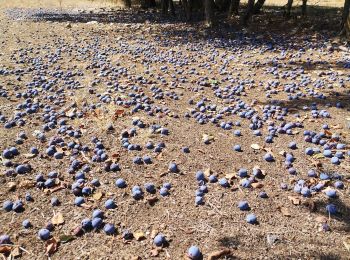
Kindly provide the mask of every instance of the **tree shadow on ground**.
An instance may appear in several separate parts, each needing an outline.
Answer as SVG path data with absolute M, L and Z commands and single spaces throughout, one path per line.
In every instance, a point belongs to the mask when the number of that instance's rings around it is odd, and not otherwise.
M 219 240 L 220 245 L 224 247 L 232 249 L 236 249 L 239 244 L 240 244 L 239 239 L 235 236 L 236 237 L 230 236 L 226 236 L 220 239 Z
M 236 250 L 240 243 L 239 240 L 240 239 L 236 236 L 227 236 L 223 237 L 218 240 L 219 244 L 222 248 L 230 249 L 233 253 L 235 249 Z M 235 260 L 241 259 L 240 258 L 232 254 L 228 254 L 230 255 L 225 255 L 219 258 L 214 258 L 216 259 Z
M 350 92 L 330 92 L 325 99 L 321 98 L 313 97 L 300 98 L 291 100 L 284 101 L 278 100 L 274 100 L 274 102 L 282 107 L 287 108 L 291 112 L 296 112 L 304 110 L 304 108 L 310 110 L 311 105 L 315 104 L 319 110 L 323 109 L 327 109 L 327 107 L 337 107 L 337 105 L 339 109 L 344 109 L 350 111 Z M 270 101 L 266 103 L 271 103 Z
M 265 48 L 265 50 L 278 50 L 289 49 L 298 50 L 308 46 L 311 42 L 313 47 L 324 48 L 326 42 L 330 42 L 333 37 L 337 35 L 340 19 L 339 12 L 341 8 L 309 7 L 309 16 L 301 18 L 297 15 L 292 14 L 290 18 L 285 17 L 283 8 L 274 6 L 266 6 L 261 13 L 253 17 L 248 27 L 242 27 L 239 16 L 237 16 L 227 19 L 227 13 L 221 12 L 216 15 L 218 26 L 211 28 L 206 28 L 203 22 L 204 16 L 202 12 L 194 12 L 192 21 L 188 23 L 185 18 L 181 7 L 177 6 L 177 12 L 176 16 L 164 16 L 157 10 L 152 10 L 134 9 L 130 10 L 106 9 L 99 9 L 96 11 L 82 11 L 35 9 L 29 11 L 25 9 L 17 11 L 24 14 L 22 18 L 36 22 L 81 23 L 96 22 L 104 24 L 108 23 L 121 24 L 147 24 L 147 26 L 155 24 L 161 25 L 159 28 L 152 28 L 157 32 L 155 37 L 161 36 L 166 37 L 158 44 L 163 47 L 176 46 L 190 42 L 197 43 L 210 44 L 215 47 L 236 50 L 242 47 L 249 46 L 253 48 Z M 241 13 L 245 10 L 243 6 Z M 343 64 L 337 64 L 338 67 Z
M 350 208 L 348 204 L 347 206 L 344 202 L 337 198 L 331 199 L 330 198 L 326 200 L 316 200 L 313 202 L 314 206 L 309 210 L 316 214 L 323 216 L 327 218 L 331 217 L 331 219 L 335 219 L 338 221 L 342 223 L 341 227 L 337 227 L 338 232 L 339 231 L 348 232 L 350 231 Z M 326 209 L 327 204 L 333 204 L 335 205 L 337 209 L 337 213 L 334 215 L 329 216 L 329 214 Z M 332 231 L 332 220 L 329 224 Z
M 84 23 L 92 21 L 96 21 L 100 23 L 143 23 L 147 22 L 152 23 L 181 23 L 186 21 L 182 7 L 177 5 L 176 8 L 176 16 L 169 15 L 165 16 L 161 14 L 158 10 L 145 10 L 137 8 L 131 10 L 111 8 L 101 8 L 94 11 L 79 11 L 51 9 L 33 9 L 28 12 L 27 9 L 18 9 L 18 11 L 25 13 L 25 18 L 36 21 L 66 22 L 77 23 Z M 308 9 L 308 16 L 301 17 L 298 13 L 294 13 L 287 18 L 283 7 L 277 6 L 264 6 L 263 11 L 258 14 L 253 16 L 249 26 L 245 29 L 270 32 L 279 32 L 285 34 L 291 34 L 302 33 L 303 29 L 315 31 L 334 32 L 340 23 L 340 17 L 339 12 L 342 8 L 334 8 L 319 6 L 310 6 Z M 226 32 L 226 28 L 232 28 L 236 30 L 243 28 L 237 15 L 227 20 L 227 12 L 216 12 L 217 27 L 209 32 L 215 37 Z M 194 11 L 191 22 L 198 28 L 197 22 L 203 21 L 205 15 L 200 11 Z M 244 13 L 245 7 L 243 6 L 240 11 Z

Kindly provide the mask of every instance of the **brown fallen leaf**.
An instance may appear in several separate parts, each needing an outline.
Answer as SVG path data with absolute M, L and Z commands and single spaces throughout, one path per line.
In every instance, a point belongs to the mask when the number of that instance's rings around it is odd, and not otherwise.
M 120 117 L 123 117 L 124 115 L 125 110 L 120 109 L 116 109 L 114 113 L 113 119 L 116 120 Z
M 284 207 L 280 207 L 280 210 L 283 215 L 287 217 L 291 217 L 291 214 L 288 208 Z
M 11 252 L 12 247 L 11 246 L 1 245 L 0 248 L 0 253 L 3 254 L 7 254 Z
M 332 132 L 330 132 L 330 131 L 325 129 L 324 132 L 327 136 L 332 136 Z
M 63 224 L 64 223 L 64 219 L 62 213 L 59 212 L 53 216 L 51 220 L 52 224 L 57 225 Z
M 146 198 L 146 200 L 150 205 L 154 205 L 158 200 L 159 199 L 155 196 L 150 197 Z
M 51 255 L 57 251 L 59 241 L 56 238 L 52 237 L 51 239 L 47 240 L 46 245 L 46 253 L 47 255 Z
M 301 201 L 301 199 L 297 197 L 292 196 L 288 196 L 288 199 L 291 200 L 294 205 L 300 205 Z
M 215 260 L 221 258 L 223 256 L 232 255 L 232 251 L 229 249 L 223 249 L 221 250 L 215 251 L 209 254 L 208 256 L 208 260 Z

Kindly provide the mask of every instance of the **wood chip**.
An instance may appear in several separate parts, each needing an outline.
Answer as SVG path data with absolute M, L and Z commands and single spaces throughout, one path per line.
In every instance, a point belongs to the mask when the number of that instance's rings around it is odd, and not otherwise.
M 215 260 L 220 258 L 224 256 L 231 255 L 232 255 L 232 251 L 229 249 L 224 249 L 216 251 L 215 251 L 209 254 L 208 256 L 208 260 Z
M 260 150 L 261 149 L 260 145 L 256 144 L 252 144 L 251 147 L 252 149 L 256 150 Z
M 294 205 L 300 205 L 301 201 L 301 199 L 297 197 L 292 196 L 288 196 L 288 199 L 291 200 Z

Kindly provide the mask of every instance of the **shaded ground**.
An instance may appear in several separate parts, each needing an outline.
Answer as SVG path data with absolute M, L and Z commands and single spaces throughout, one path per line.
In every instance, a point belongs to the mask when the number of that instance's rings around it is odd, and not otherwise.
M 322 131 L 322 124 L 328 124 L 331 132 L 339 135 L 341 143 L 347 144 L 345 151 L 349 150 L 349 132 L 346 119 L 349 115 L 349 47 L 332 37 L 337 33 L 329 29 L 337 23 L 336 9 L 328 11 L 329 21 L 313 17 L 301 22 L 298 18 L 285 21 L 282 14 L 274 15 L 275 9 L 256 17 L 251 27 L 241 31 L 234 20 L 218 30 L 204 30 L 197 21 L 190 25 L 165 19 L 156 14 L 141 12 L 133 15 L 125 11 L 105 10 L 94 13 L 63 10 L 64 14 L 57 9 L 3 9 L 0 18 L 0 85 L 9 97 L 0 97 L 0 112 L 8 119 L 13 118 L 15 113 L 25 109 L 15 108 L 28 98 L 15 96 L 33 89 L 39 90 L 39 94 L 30 98 L 42 104 L 38 113 L 25 115 L 26 125 L 7 129 L 1 124 L 0 139 L 0 151 L 11 146 L 17 146 L 21 154 L 13 160 L 15 164 L 29 162 L 33 169 L 28 174 L 9 177 L 4 174 L 10 167 L 1 166 L 0 204 L 6 200 L 19 198 L 26 203 L 24 213 L 0 212 L 0 234 L 9 233 L 13 242 L 20 245 L 31 253 L 23 252 L 23 259 L 45 259 L 45 243 L 37 238 L 38 230 L 46 225 L 55 212 L 62 212 L 66 223 L 55 228 L 52 234 L 55 238 L 68 233 L 86 217 L 91 218 L 92 209 L 99 208 L 105 211 L 105 222 L 113 223 L 120 234 L 108 237 L 103 231 L 89 232 L 65 244 L 61 244 L 50 259 L 132 259 L 137 256 L 143 259 L 152 259 L 152 234 L 156 231 L 165 234 L 170 244 L 158 254 L 158 259 L 182 259 L 190 245 L 198 245 L 206 260 L 211 252 L 225 248 L 232 249 L 231 256 L 221 259 L 349 259 L 349 253 L 342 243 L 349 231 L 349 156 L 346 155 L 339 166 L 332 165 L 328 158 L 314 158 L 305 155 L 305 148 L 322 146 L 304 142 L 303 130 Z M 73 152 L 65 148 L 65 159 L 59 160 L 46 155 L 48 142 L 42 143 L 33 136 L 34 130 L 42 130 L 45 105 L 49 106 L 74 129 L 82 132 L 81 139 L 58 133 L 59 126 L 45 133 L 48 140 L 55 136 L 62 136 L 66 144 L 72 141 L 94 148 L 91 138 L 96 135 L 102 142 L 110 159 L 119 163 L 122 170 L 118 172 L 106 172 L 104 163 L 90 162 L 94 152 L 87 152 L 88 160 L 79 153 L 75 157 L 93 169 L 86 174 L 88 182 L 97 177 L 101 183 L 95 192 L 104 192 L 103 199 L 86 198 L 89 209 L 74 206 L 74 196 L 69 187 L 74 181 L 74 175 L 68 174 Z M 263 122 L 262 136 L 254 136 L 249 128 L 251 121 L 236 114 L 222 113 L 223 117 L 218 123 L 199 124 L 194 117 L 186 118 L 184 113 L 200 110 L 194 105 L 204 98 L 207 105 L 217 105 L 217 110 L 203 112 L 214 116 L 225 107 L 235 107 L 242 102 L 262 118 L 265 104 L 277 104 L 291 111 L 283 118 L 287 122 L 302 122 L 304 127 L 295 129 L 291 135 L 278 134 L 273 143 L 264 143 L 268 133 L 268 120 L 280 124 L 275 115 Z M 293 192 L 294 183 L 301 178 L 315 184 L 321 181 L 317 178 L 307 178 L 307 171 L 316 168 L 319 176 L 321 172 L 341 174 L 345 189 L 337 189 L 338 198 L 330 200 L 323 192 L 313 193 L 310 199 Z M 198 185 L 195 179 L 195 172 L 209 168 L 220 178 L 229 178 L 230 188 L 222 188 L 216 183 L 209 183 L 204 205 L 195 207 L 194 200 Z M 59 171 L 59 182 L 68 184 L 67 188 L 51 193 L 49 189 L 21 188 L 19 184 L 25 180 L 32 180 L 41 171 L 46 178 L 49 171 Z M 256 164 L 266 173 L 266 178 L 257 180 L 262 186 L 258 188 L 244 188 L 239 185 L 240 179 L 226 177 L 244 167 L 251 173 Z M 137 128 L 137 135 L 129 141 L 141 145 L 142 151 L 128 151 L 120 145 L 121 130 L 132 128 L 133 117 L 140 117 L 147 128 Z M 156 184 L 158 201 L 152 205 L 147 202 L 148 194 L 141 200 L 133 200 L 130 191 L 134 185 L 142 186 L 148 181 Z M 245 223 L 246 212 L 238 210 L 237 203 L 241 200 L 248 200 L 251 212 L 258 217 L 259 225 Z M 145 233 L 146 240 L 126 242 L 119 236 L 126 227 L 133 232 L 140 230 Z M 293 163 L 298 175 L 289 174 L 279 151 L 292 152 L 297 160 Z M 136 103 L 148 103 L 134 97 L 142 93 L 151 100 L 153 116 L 142 110 L 132 113 Z M 150 140 L 165 143 L 166 147 L 160 154 L 147 150 L 144 145 Z M 313 118 L 310 106 L 314 103 L 331 114 L 330 118 Z M 169 129 L 170 135 L 149 134 L 149 125 L 158 124 Z M 137 156 L 151 155 L 152 165 L 134 165 L 132 159 Z M 241 126 L 233 126 L 231 130 L 224 130 L 218 126 L 221 121 L 241 121 Z M 82 116 L 70 119 L 68 115 L 69 108 L 59 114 L 73 102 Z M 159 188 L 166 182 L 171 182 L 170 197 L 159 196 Z M 337 206 L 339 213 L 329 219 L 325 207 L 330 202 Z M 29 159 L 25 157 L 31 146 L 38 146 L 41 155 Z M 124 178 L 128 184 L 127 189 L 117 189 L 114 183 L 117 178 Z M 16 136 L 24 130 L 28 137 L 21 146 L 15 144 Z M 174 161 L 179 165 L 180 174 L 168 173 L 168 164 Z M 113 210 L 104 209 L 104 202 L 113 197 L 118 207 Z M 269 149 L 275 154 L 276 162 L 268 163 L 262 158 Z M 202 134 L 212 134 L 215 139 L 209 146 L 203 143 Z M 164 99 L 156 99 L 153 86 L 159 87 L 164 95 Z M 21 222 L 29 218 L 34 227 L 24 230 Z M 50 206 L 50 200 L 55 195 L 62 203 L 57 207 Z M 328 232 L 320 231 L 321 222 L 327 222 L 330 227 Z M 271 234 L 278 236 L 275 243 L 269 244 L 266 238 Z M 297 141 L 298 149 L 291 151 L 287 145 L 292 141 Z M 251 149 L 253 142 L 265 147 L 267 151 Z M 24 200 L 26 192 L 30 192 L 35 201 L 29 203 Z M 289 195 L 300 199 L 300 205 L 292 205 Z M 229 97 L 229 93 L 238 85 L 244 89 Z M 243 153 L 234 152 L 232 146 L 240 143 Z M 9 192 L 9 182 L 17 182 L 18 188 Z M 118 105 L 114 100 L 131 101 L 129 105 Z M 116 110 L 124 110 L 125 116 L 115 117 Z M 268 193 L 268 199 L 258 198 L 261 191 Z M 232 132 L 237 129 L 241 130 L 242 137 L 234 136 Z M 187 146 L 191 149 L 189 154 L 182 153 L 181 148 Z M 283 215 L 280 208 L 287 208 L 290 216 Z M 219 98 L 216 94 L 218 89 L 227 98 Z M 332 179 L 325 185 L 333 187 L 336 180 Z M 281 183 L 287 183 L 287 191 L 280 188 Z M 114 131 L 106 131 L 110 123 L 114 126 Z M 312 28 L 313 18 L 320 22 Z M 262 31 L 273 26 L 269 33 Z M 294 83 L 293 89 L 284 90 Z M 322 167 L 316 167 L 317 162 L 322 163 Z M 325 95 L 319 99 L 317 93 Z

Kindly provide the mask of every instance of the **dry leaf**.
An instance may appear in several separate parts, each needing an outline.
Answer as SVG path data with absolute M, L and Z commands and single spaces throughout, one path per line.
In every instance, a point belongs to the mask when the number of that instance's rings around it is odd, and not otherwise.
M 261 149 L 261 147 L 257 144 L 252 144 L 251 147 L 252 149 L 257 150 Z
M 206 134 L 203 134 L 202 136 L 202 140 L 205 142 L 210 142 L 214 140 L 214 136 Z
M 156 238 L 154 237 L 160 232 L 156 229 L 153 229 L 151 232 L 150 238 L 151 237 L 152 239 Z
M 59 212 L 53 216 L 51 220 L 52 224 L 57 225 L 63 224 L 64 223 L 64 219 L 62 213 Z
M 315 218 L 316 222 L 322 223 L 326 223 L 327 222 L 327 218 L 323 216 L 319 216 Z
M 154 256 L 155 257 L 159 255 L 160 249 L 159 248 L 155 248 L 151 250 L 151 256 Z
M 103 197 L 103 193 L 100 191 L 96 191 L 93 195 L 93 199 L 95 200 L 99 200 Z
M 117 111 L 116 109 L 113 117 L 115 121 L 116 120 L 120 117 L 123 117 L 124 115 L 125 110 L 119 109 L 117 109 Z
M 215 251 L 213 252 L 208 255 L 208 260 L 215 260 L 221 258 L 223 256 L 231 255 L 232 253 L 230 249 L 221 249 L 223 250 Z
M 147 202 L 151 205 L 155 204 L 156 201 L 157 203 L 158 199 L 156 196 L 153 196 L 151 197 L 146 198 Z
M 14 246 L 11 252 L 11 256 L 16 257 L 22 256 L 21 255 L 21 251 L 19 247 L 17 245 L 15 248 Z
M 8 190 L 11 191 L 15 190 L 17 185 L 16 184 L 15 182 L 10 182 L 6 185 L 8 186 Z
M 46 245 L 46 254 L 49 255 L 50 255 L 56 252 L 58 247 L 58 242 L 53 236 L 51 239 L 47 240 Z
M 322 159 L 326 157 L 321 153 L 316 153 L 318 154 L 314 154 L 312 157 L 312 158 L 317 159 Z
M 350 252 L 350 237 L 346 237 L 343 242 L 344 245 L 349 252 Z
M 316 210 L 316 206 L 314 202 L 310 199 L 309 199 L 303 203 L 306 207 L 308 207 L 311 212 L 312 210 L 312 212 Z
M 283 150 L 278 153 L 282 156 L 285 156 L 286 155 L 286 151 Z
M 90 209 L 93 207 L 91 205 L 84 203 L 80 205 L 82 206 L 80 207 L 83 207 L 85 209 Z
M 292 196 L 288 196 L 288 199 L 291 200 L 294 205 L 300 205 L 301 201 L 300 198 Z
M 212 169 L 208 168 L 204 171 L 204 175 L 207 177 L 209 177 L 211 174 L 211 170 Z
M 37 156 L 35 155 L 37 154 L 27 153 L 22 155 L 27 159 L 31 159 Z
M 66 184 L 64 183 L 63 183 L 59 186 L 57 186 L 51 189 L 49 189 L 47 190 L 51 192 L 49 193 L 57 192 L 58 191 L 66 188 Z
M 12 247 L 11 246 L 1 245 L 0 246 L 0 253 L 3 254 L 7 254 L 11 252 Z
M 325 129 L 324 132 L 326 135 L 331 136 L 332 136 L 332 133 L 328 130 Z
M 234 179 L 238 176 L 234 173 L 228 173 L 230 174 L 226 174 L 225 177 L 225 178 L 229 180 Z
M 19 185 L 20 188 L 30 188 L 35 186 L 35 182 L 30 180 L 24 180 L 20 182 Z
M 133 232 L 135 233 L 133 234 L 136 240 L 138 241 L 142 240 L 146 238 L 144 233 L 141 231 L 135 231 L 137 232 Z
M 339 124 L 335 125 L 331 125 L 331 128 L 336 129 L 340 129 L 343 127 Z
M 288 208 L 284 207 L 280 207 L 280 210 L 283 215 L 289 217 L 291 216 L 291 214 Z
M 253 183 L 250 185 L 254 188 L 262 188 L 264 185 L 261 183 L 260 183 L 256 182 L 258 183 Z

